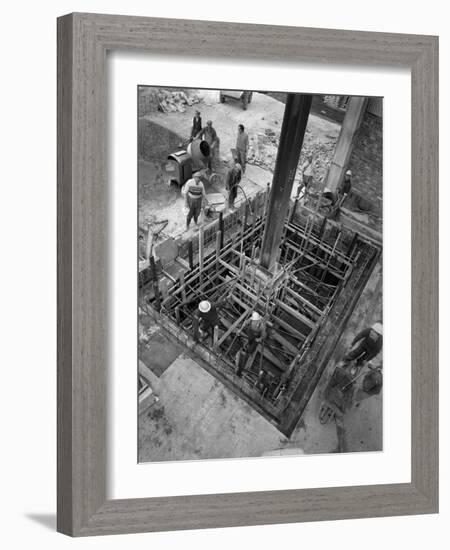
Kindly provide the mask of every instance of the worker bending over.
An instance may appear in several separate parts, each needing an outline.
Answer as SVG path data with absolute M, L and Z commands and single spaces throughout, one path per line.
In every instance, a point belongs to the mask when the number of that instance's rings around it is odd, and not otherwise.
M 382 324 L 379 322 L 376 323 L 357 334 L 351 344 L 352 348 L 344 358 L 344 361 L 349 362 L 356 359 L 358 366 L 374 358 L 381 350 L 383 341 L 382 332 Z
M 212 120 L 208 120 L 206 126 L 199 131 L 196 137 L 205 140 L 208 144 L 210 148 L 210 154 L 208 158 L 208 167 L 211 171 L 215 162 L 216 158 L 219 154 L 219 144 L 220 142 L 215 129 L 212 124 Z
M 251 314 L 251 319 L 246 322 L 246 328 L 245 332 L 248 338 L 246 351 L 250 355 L 257 349 L 258 344 L 262 342 L 266 335 L 266 326 L 259 313 L 255 311 Z
M 237 189 L 241 180 L 242 171 L 241 166 L 237 161 L 237 159 L 234 159 L 233 166 L 228 170 L 226 178 L 226 188 L 228 192 L 228 204 L 229 208 L 233 208 L 234 204 L 237 194 Z
M 203 204 L 206 200 L 206 195 L 203 183 L 201 181 L 200 176 L 197 172 L 191 179 L 187 181 L 183 189 L 186 199 L 186 206 L 188 210 L 186 224 L 186 228 L 188 231 L 192 217 L 197 226 L 198 224 L 198 219 L 201 213 Z

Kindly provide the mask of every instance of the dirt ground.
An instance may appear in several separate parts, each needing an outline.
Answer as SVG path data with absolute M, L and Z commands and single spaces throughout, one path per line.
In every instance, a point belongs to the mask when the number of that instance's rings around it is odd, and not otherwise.
M 239 102 L 230 100 L 221 105 L 218 91 L 200 91 L 201 103 L 190 106 L 186 106 L 184 112 L 174 112 L 164 113 L 156 111 L 143 117 L 180 136 L 180 149 L 185 146 L 190 135 L 192 119 L 196 110 L 200 110 L 203 123 L 211 119 L 220 140 L 219 162 L 215 165 L 215 170 L 220 176 L 220 182 L 214 185 L 206 185 L 206 193 L 222 194 L 225 202 L 227 195 L 225 188 L 225 175 L 232 158 L 231 149 L 235 147 L 238 124 L 244 124 L 250 140 L 250 149 L 257 157 L 250 160 L 241 182 L 245 195 L 252 196 L 271 181 L 276 157 L 276 143 L 272 137 L 280 133 L 285 104 L 264 94 L 254 93 L 252 101 L 247 110 L 243 110 Z M 139 159 L 139 223 L 142 225 L 168 219 L 168 224 L 159 238 L 176 237 L 185 232 L 184 200 L 178 188 L 168 185 L 172 175 L 168 170 L 168 163 L 163 159 Z M 325 164 L 330 160 L 341 126 L 335 122 L 311 114 L 308 121 L 306 139 L 317 151 L 318 157 L 321 150 L 326 149 L 326 157 L 322 167 L 317 170 L 320 185 L 325 169 Z M 245 198 L 239 190 L 236 205 Z M 262 158 L 264 163 L 258 162 Z

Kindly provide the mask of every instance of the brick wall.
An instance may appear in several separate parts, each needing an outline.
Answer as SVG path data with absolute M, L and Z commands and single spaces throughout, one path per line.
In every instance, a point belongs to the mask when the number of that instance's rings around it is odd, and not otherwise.
M 370 202 L 373 213 L 381 216 L 382 212 L 382 184 L 383 152 L 382 129 L 382 118 L 370 113 L 366 111 L 354 142 L 354 146 L 348 167 L 352 170 L 352 187 L 354 192 Z

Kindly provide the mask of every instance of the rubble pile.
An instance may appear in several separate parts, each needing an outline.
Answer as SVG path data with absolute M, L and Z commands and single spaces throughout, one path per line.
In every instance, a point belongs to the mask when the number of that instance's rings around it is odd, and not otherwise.
M 326 136 L 322 139 L 318 139 L 307 129 L 305 135 L 297 173 L 295 179 L 301 179 L 301 167 L 309 154 L 313 154 L 314 164 L 314 183 L 319 186 L 325 181 L 334 153 L 337 137 Z M 275 167 L 278 146 L 280 133 L 272 129 L 268 128 L 262 133 L 253 134 L 249 136 L 249 140 L 248 163 L 256 165 L 273 172 Z
M 165 90 L 158 93 L 158 107 L 161 112 L 186 112 L 186 106 L 191 106 L 200 102 L 200 97 L 196 94 L 187 94 L 183 91 L 169 91 Z
M 144 116 L 158 111 L 166 113 L 171 112 L 185 112 L 187 106 L 191 106 L 201 101 L 200 96 L 193 90 L 171 90 L 159 88 L 144 88 L 139 94 L 139 116 Z

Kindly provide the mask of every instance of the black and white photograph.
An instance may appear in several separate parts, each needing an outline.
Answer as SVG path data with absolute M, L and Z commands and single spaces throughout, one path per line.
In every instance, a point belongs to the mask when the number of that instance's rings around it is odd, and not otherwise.
M 383 98 L 260 91 L 166 88 L 138 86 L 138 316 L 139 322 L 138 393 L 138 460 L 143 462 L 379 451 L 383 450 L 382 367 L 383 328 L 382 311 Z
M 444 2 L 400 4 L 382 0 L 369 6 L 355 0 L 307 2 L 144 2 L 140 0 L 53 0 L 43 3 L 8 3 L 3 11 L 2 162 L 2 367 L 2 547 L 13 550 L 35 546 L 49 550 L 117 549 L 186 550 L 271 550 L 288 545 L 334 550 L 379 550 L 397 540 L 410 550 L 445 548 L 450 518 L 450 446 L 448 425 L 450 369 L 439 367 L 449 330 L 450 286 L 444 282 L 450 269 L 450 216 L 444 211 L 450 197 L 445 158 L 450 146 L 450 28 Z

